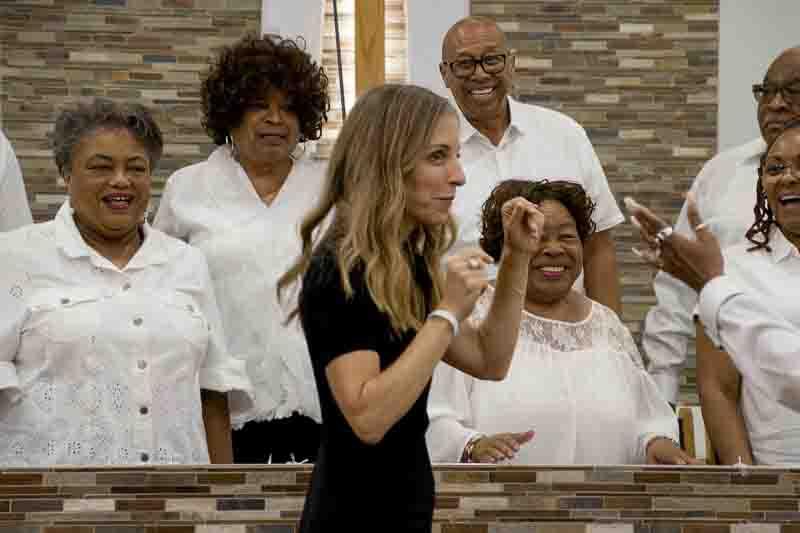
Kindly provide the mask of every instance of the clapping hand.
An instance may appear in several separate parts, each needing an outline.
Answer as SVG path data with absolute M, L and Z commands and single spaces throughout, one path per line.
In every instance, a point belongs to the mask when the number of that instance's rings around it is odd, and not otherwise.
M 528 431 L 519 433 L 501 433 L 480 438 L 475 444 L 472 451 L 470 459 L 472 462 L 483 463 L 495 463 L 512 459 L 515 457 L 521 446 L 529 442 L 534 438 L 534 431 Z

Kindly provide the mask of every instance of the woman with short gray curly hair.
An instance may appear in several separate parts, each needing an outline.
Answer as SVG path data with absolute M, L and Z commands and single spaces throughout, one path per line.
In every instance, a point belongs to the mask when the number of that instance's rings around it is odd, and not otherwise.
M 56 164 L 69 193 L 54 220 L 0 235 L 4 266 L 0 271 L 0 465 L 41 467 L 50 465 L 202 463 L 232 461 L 228 411 L 248 408 L 250 385 L 241 362 L 227 355 L 206 260 L 194 249 L 148 226 L 145 217 L 151 189 L 151 175 L 164 149 L 160 129 L 145 107 L 99 99 L 62 111 L 55 124 L 53 147 Z

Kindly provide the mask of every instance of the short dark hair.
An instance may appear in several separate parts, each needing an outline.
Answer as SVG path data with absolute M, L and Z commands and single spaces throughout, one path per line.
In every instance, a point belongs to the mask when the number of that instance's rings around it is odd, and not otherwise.
M 779 134 L 773 140 L 768 146 L 760 158 L 758 170 L 758 179 L 756 185 L 756 201 L 753 209 L 755 220 L 746 233 L 746 238 L 755 245 L 748 250 L 751 251 L 762 249 L 771 250 L 769 243 L 772 226 L 775 222 L 774 215 L 769 205 L 765 190 L 762 184 L 762 180 L 765 170 L 765 166 L 768 155 L 773 146 L 787 131 L 800 128 L 800 119 L 793 119 L 787 123 Z
M 300 142 L 319 139 L 330 108 L 328 92 L 328 79 L 323 69 L 293 40 L 274 35 L 257 36 L 249 33 L 232 45 L 222 48 L 216 61 L 211 66 L 201 88 L 204 128 L 217 145 L 224 145 L 231 129 L 240 124 L 247 106 L 262 101 L 267 90 L 273 88 L 286 92 L 291 111 L 298 116 L 300 129 Z
M 62 177 L 69 172 L 76 147 L 86 136 L 99 130 L 113 130 L 124 129 L 131 133 L 135 139 L 141 143 L 147 152 L 152 173 L 163 153 L 163 140 L 161 131 L 148 109 L 139 104 L 115 102 L 107 99 L 97 98 L 89 103 L 78 103 L 75 107 L 62 110 L 56 121 L 52 141 L 52 145 L 55 161 L 59 172 Z
M 504 234 L 502 220 L 502 207 L 505 202 L 516 197 L 521 197 L 535 204 L 539 204 L 546 200 L 552 200 L 561 203 L 568 211 L 575 221 L 579 237 L 583 243 L 597 229 L 592 217 L 596 206 L 580 184 L 568 181 L 558 180 L 551 181 L 546 179 L 538 181 L 511 179 L 502 182 L 496 186 L 481 208 L 481 230 L 480 247 L 496 261 L 500 260 L 504 242 Z

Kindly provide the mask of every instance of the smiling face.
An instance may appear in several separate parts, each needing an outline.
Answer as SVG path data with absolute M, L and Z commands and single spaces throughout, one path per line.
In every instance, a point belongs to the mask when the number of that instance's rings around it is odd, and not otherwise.
M 794 127 L 782 134 L 772 146 L 765 160 L 761 181 L 769 206 L 778 225 L 788 240 L 800 248 L 800 128 Z
M 507 55 L 505 69 L 496 74 L 487 74 L 481 65 L 477 65 L 472 75 L 466 78 L 456 77 L 449 65 L 440 64 L 440 72 L 446 86 L 452 93 L 460 109 L 468 120 L 480 122 L 503 116 L 507 113 L 506 98 L 511 90 L 514 67 L 513 56 Z M 482 21 L 464 23 L 448 33 L 443 49 L 444 53 L 443 61 L 448 63 L 461 59 L 479 59 L 489 54 L 508 53 L 505 36 L 494 23 Z
M 406 179 L 406 216 L 412 224 L 433 225 L 447 224 L 451 207 L 454 200 L 457 188 L 465 183 L 464 173 L 458 158 L 460 149 L 459 142 L 459 124 L 457 116 L 452 112 L 446 112 L 440 118 L 432 133 L 430 141 L 423 151 L 411 175 Z
M 151 192 L 151 172 L 150 161 L 145 147 L 126 129 L 100 129 L 88 134 L 77 146 L 72 156 L 71 168 L 64 178 L 67 184 L 76 223 L 83 234 L 106 240 L 120 239 L 137 230 L 144 219 Z
M 792 120 L 800 118 L 800 102 L 793 103 L 785 100 L 784 95 L 778 92 L 771 100 L 763 99 L 758 103 L 758 121 L 763 137 L 768 144 L 772 142 L 784 128 L 786 124 Z M 800 48 L 792 48 L 782 53 L 771 65 L 764 79 L 763 83 L 767 85 L 785 87 L 797 87 L 800 83 Z
M 231 134 L 240 158 L 245 161 L 257 163 L 286 162 L 296 147 L 299 139 L 299 119 L 296 113 L 290 110 L 290 103 L 285 92 L 277 89 L 270 89 L 262 102 L 255 102 L 248 106 L 243 115 L 239 125 L 231 130 Z
M 554 304 L 566 297 L 582 270 L 583 260 L 582 254 L 583 250 L 575 220 L 565 206 L 560 202 L 553 200 L 545 200 L 539 204 L 539 210 L 545 215 L 545 221 L 539 249 L 531 259 L 528 282 L 527 299 L 535 304 Z

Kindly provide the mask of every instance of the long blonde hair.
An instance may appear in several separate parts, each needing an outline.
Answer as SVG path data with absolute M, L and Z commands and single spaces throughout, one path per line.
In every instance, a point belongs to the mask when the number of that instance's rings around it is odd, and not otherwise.
M 306 216 L 301 224 L 302 253 L 278 283 L 278 297 L 302 276 L 310 264 L 314 247 L 316 231 L 335 207 L 335 214 L 327 235 L 334 239 L 337 262 L 342 284 L 348 297 L 354 295 L 349 275 L 359 264 L 363 265 L 367 288 L 378 309 L 387 314 L 396 333 L 420 328 L 426 317 L 425 295 L 415 280 L 409 256 L 409 247 L 423 256 L 433 283 L 431 305 L 437 305 L 441 298 L 443 281 L 440 271 L 441 259 L 455 237 L 455 225 L 452 217 L 440 227 L 418 224 L 409 231 L 406 213 L 406 182 L 428 145 L 441 116 L 455 111 L 447 100 L 424 88 L 407 85 L 385 85 L 370 90 L 360 97 L 349 114 L 335 144 L 328 166 L 325 189 L 319 202 Z M 290 319 L 298 314 L 295 308 Z

